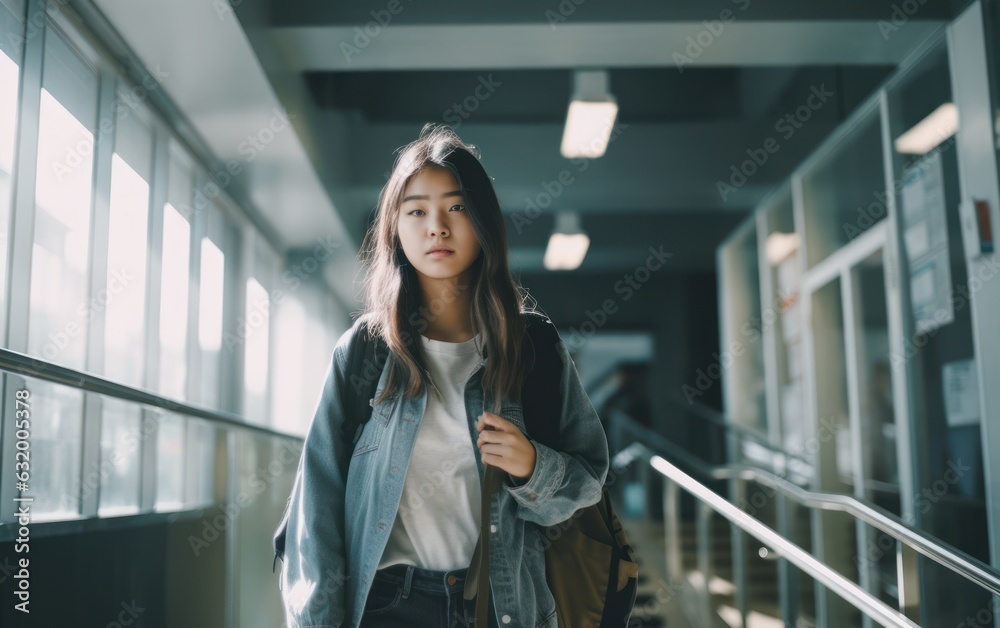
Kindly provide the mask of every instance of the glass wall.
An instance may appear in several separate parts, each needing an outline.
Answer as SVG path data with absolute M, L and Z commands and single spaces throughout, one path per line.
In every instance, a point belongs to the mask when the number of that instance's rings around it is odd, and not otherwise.
M 159 389 L 162 394 L 181 400 L 186 399 L 188 350 L 189 316 L 191 281 L 191 245 L 192 231 L 189 215 L 185 210 L 191 207 L 192 197 L 192 176 L 189 164 L 175 144 L 171 144 L 167 186 L 167 198 L 163 208 L 163 219 L 159 341 L 160 346 Z
M 243 405 L 243 411 L 248 420 L 260 423 L 268 423 L 271 406 L 269 399 L 270 393 L 271 366 L 273 359 L 269 348 L 273 346 L 272 337 L 275 301 L 284 298 L 284 292 L 278 290 L 276 285 L 278 262 L 276 253 L 259 237 L 252 237 L 251 276 L 247 279 L 245 289 L 245 309 L 235 338 L 244 344 Z
M 802 420 L 804 412 L 801 379 L 802 374 L 801 363 L 802 356 L 800 315 L 801 274 L 799 270 L 800 238 L 796 231 L 791 190 L 787 187 L 770 202 L 763 213 L 764 253 L 769 293 L 765 295 L 765 322 L 772 330 L 772 346 L 767 349 L 774 351 L 774 366 L 776 377 L 777 406 L 782 448 L 801 456 L 805 455 L 805 427 Z
M 127 86 L 118 86 L 113 110 L 123 112 L 116 119 L 115 148 L 111 158 L 111 170 L 106 281 L 104 372 L 109 378 L 136 387 L 145 386 L 146 361 L 145 356 L 148 238 L 153 152 L 153 136 L 146 113 L 137 105 L 128 105 Z M 142 409 L 138 406 L 106 398 L 103 402 L 103 423 L 101 427 L 101 466 L 108 471 L 102 483 L 99 513 L 103 515 L 137 511 L 140 503 L 141 453 L 140 444 Z
M 147 243 L 150 208 L 150 182 L 152 178 L 153 138 L 149 125 L 139 118 L 140 112 L 119 104 L 128 115 L 118 116 L 115 137 L 115 150 L 112 157 L 106 288 L 107 293 L 104 372 L 110 378 L 135 386 L 143 385 L 145 372 L 146 298 L 147 259 L 149 255 Z M 115 98 L 125 100 L 128 96 L 121 89 Z
M 223 325 L 226 267 L 225 238 L 219 218 L 210 223 L 216 227 L 211 230 L 212 235 L 202 236 L 200 243 L 199 312 L 198 337 L 201 361 L 200 402 L 208 407 L 217 408 L 221 407 L 221 382 Z
M 875 506 L 982 561 L 991 561 L 987 494 L 990 477 L 983 455 L 990 426 L 985 422 L 978 365 L 974 322 L 985 314 L 977 292 L 986 282 L 970 276 L 970 245 L 980 254 L 980 243 L 963 233 L 963 213 L 975 199 L 962 197 L 971 177 L 968 150 L 955 140 L 962 131 L 953 75 L 970 80 L 949 56 L 961 48 L 938 33 L 794 172 L 789 182 L 761 203 L 752 220 L 760 253 L 754 269 L 742 266 L 753 257 L 747 223 L 733 234 L 719 250 L 725 340 L 740 336 L 734 322 L 761 318 L 766 339 L 762 372 L 753 354 L 723 371 L 727 416 L 733 423 L 750 424 L 759 412 L 760 379 L 768 393 L 766 423 L 772 443 L 809 458 L 811 474 L 787 477 L 815 489 L 848 495 Z M 783 528 L 838 571 L 923 625 L 961 625 L 971 610 L 991 608 L 986 592 L 931 560 L 897 556 L 895 540 L 852 517 L 812 508 L 808 525 L 803 525 L 802 508 L 789 506 Z M 816 586 L 816 621 L 821 625 L 856 625 L 868 621 L 837 597 Z M 745 287 L 759 283 L 763 291 L 759 297 Z
M 95 68 L 54 28 L 45 36 L 38 130 L 34 134 L 37 144 L 33 245 L 32 249 L 28 328 L 28 353 L 73 369 L 85 369 L 88 336 L 92 319 L 104 308 L 100 300 L 89 300 L 93 206 L 94 158 L 99 79 Z M 30 389 L 34 403 L 33 463 L 47 471 L 34 506 L 34 512 L 44 518 L 79 514 L 82 497 L 60 501 L 56 496 L 72 494 L 71 487 L 81 487 L 81 480 L 84 396 L 81 391 L 39 381 Z
M 900 256 L 901 275 L 909 296 L 904 305 L 909 331 L 897 360 L 908 366 L 914 378 L 916 441 L 914 476 L 917 497 L 913 519 L 921 528 L 985 562 L 990 559 L 980 410 L 970 304 L 971 297 L 960 220 L 959 166 L 955 138 L 961 120 L 953 100 L 947 49 L 943 44 L 930 52 L 889 94 L 891 146 L 902 249 Z M 989 599 L 978 587 L 970 586 L 929 560 L 921 560 L 921 599 L 927 616 L 942 622 L 962 622 L 969 608 L 988 608 Z
M 88 302 L 91 224 L 93 220 L 94 147 L 97 124 L 98 75 L 56 30 L 52 29 L 46 37 L 39 119 L 35 193 L 34 243 L 32 253 L 29 336 L 28 353 L 71 368 L 85 369 L 88 332 L 93 315 L 104 307 L 98 301 Z
M 70 369 L 96 374 L 125 387 L 151 390 L 166 397 L 236 413 L 247 408 L 247 420 L 304 435 L 339 331 L 326 324 L 340 315 L 321 283 L 284 282 L 283 257 L 255 228 L 203 165 L 213 157 L 198 151 L 170 121 L 157 96 L 136 100 L 133 79 L 122 74 L 123 65 L 54 5 L 41 13 L 36 36 L 18 40 L 24 26 L 4 3 L 0 9 L 0 151 L 0 288 L 5 336 L 17 350 Z M 32 467 L 45 470 L 33 476 L 35 522 L 203 507 L 224 491 L 225 430 L 207 421 L 153 409 L 30 378 L 8 375 L 14 386 L 29 389 L 33 402 Z M 302 370 L 296 380 L 301 389 L 283 414 L 272 389 L 277 383 L 274 293 L 277 287 L 286 287 L 285 321 L 295 326 L 281 360 Z M 243 259 L 243 236 L 251 233 L 258 255 Z M 256 327 L 256 333 L 237 341 L 241 321 Z M 0 509 L 0 521 L 13 521 L 8 498 Z M 9 426 L 13 412 L 0 408 L 0 423 Z M 35 172 L 16 170 L 26 154 Z M 10 282 L 15 267 L 24 283 Z M 8 251 L 14 242 L 24 244 L 23 250 Z M 12 496 L 11 481 L 0 492 Z M 13 225 L 13 215 L 28 217 Z
M 0 329 L 6 328 L 7 298 L 7 260 L 13 188 L 15 144 L 18 116 L 21 51 L 20 46 L 16 46 L 7 38 L 0 38 L 0 101 Z M 4 6 L 0 5 L 0 30 L 6 33 L 19 32 L 21 23 Z
M 885 177 L 878 107 L 869 106 L 865 115 L 856 118 L 838 130 L 842 135 L 837 142 L 821 152 L 821 157 L 809 167 L 802 177 L 802 197 L 807 260 L 807 268 L 811 268 L 842 246 L 868 230 L 886 217 L 885 192 Z
M 736 382 L 726 393 L 734 395 L 728 405 L 732 410 L 731 419 L 734 423 L 757 430 L 763 436 L 768 435 L 764 374 L 764 362 L 762 336 L 763 321 L 762 316 L 757 234 L 754 228 L 746 228 L 735 234 L 720 256 L 720 265 L 727 269 L 721 297 L 726 301 L 723 322 L 725 334 L 723 350 L 727 357 L 723 362 L 733 362 L 725 368 Z M 747 442 L 743 454 L 759 460 L 762 452 L 756 451 L 752 442 Z

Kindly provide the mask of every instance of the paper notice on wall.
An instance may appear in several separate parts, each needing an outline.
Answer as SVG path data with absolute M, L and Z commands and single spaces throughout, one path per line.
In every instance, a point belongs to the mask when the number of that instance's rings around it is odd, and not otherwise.
M 913 166 L 905 170 L 903 177 L 902 201 L 903 239 L 910 270 L 911 304 L 916 329 L 918 333 L 925 333 L 942 325 L 954 322 L 954 310 L 951 297 L 952 283 L 948 244 L 947 222 L 942 164 L 940 152 L 933 152 Z
M 950 292 L 951 280 L 949 261 L 947 257 L 948 250 L 940 250 L 933 256 L 925 257 L 911 266 L 911 304 L 917 333 L 924 333 L 954 320 L 954 310 Z M 949 289 L 941 289 L 944 284 Z
M 966 360 L 945 363 L 942 367 L 943 390 L 947 421 L 948 426 L 974 425 L 980 423 L 980 405 L 977 367 L 974 360 Z

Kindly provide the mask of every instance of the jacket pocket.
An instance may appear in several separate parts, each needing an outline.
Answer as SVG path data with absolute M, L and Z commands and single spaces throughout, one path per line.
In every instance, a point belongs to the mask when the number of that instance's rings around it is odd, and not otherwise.
M 381 440 L 399 398 L 381 403 L 373 409 L 371 418 L 364 425 L 360 436 L 353 452 L 353 456 L 357 456 L 374 450 L 378 448 Z

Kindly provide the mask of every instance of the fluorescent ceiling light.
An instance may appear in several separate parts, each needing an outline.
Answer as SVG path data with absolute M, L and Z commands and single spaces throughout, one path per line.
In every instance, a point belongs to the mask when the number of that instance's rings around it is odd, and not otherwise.
M 574 76 L 574 94 L 568 110 L 566 123 L 560 149 L 563 157 L 568 158 L 582 157 L 587 158 L 597 158 L 605 153 L 617 115 L 618 107 L 615 98 L 607 91 L 608 75 L 606 71 L 575 71 Z
M 774 232 L 769 235 L 766 242 L 766 254 L 768 261 L 772 266 L 776 266 L 798 249 L 799 241 L 798 233 L 790 233 Z
M 577 268 L 581 265 L 589 247 L 589 238 L 580 228 L 578 215 L 574 212 L 560 212 L 556 217 L 556 229 L 550 237 L 544 257 L 543 263 L 546 270 L 572 270 Z
M 905 154 L 922 155 L 929 152 L 956 133 L 958 128 L 958 111 L 954 103 L 945 103 L 940 106 L 916 125 L 895 139 L 894 144 L 895 149 L 898 153 Z
M 577 268 L 581 265 L 589 246 L 589 237 L 585 234 L 569 234 L 553 233 L 550 237 L 543 261 L 546 270 L 572 270 Z

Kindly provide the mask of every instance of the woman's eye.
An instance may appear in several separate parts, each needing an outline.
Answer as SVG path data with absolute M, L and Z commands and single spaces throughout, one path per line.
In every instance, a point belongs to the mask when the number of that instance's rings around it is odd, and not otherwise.
M 418 209 L 416 209 L 409 212 L 408 211 L 408 215 L 416 215 L 416 212 L 421 212 L 422 214 L 425 213 L 424 210 Z M 464 211 L 466 206 L 462 205 L 455 205 L 450 208 L 451 209 L 460 208 Z

